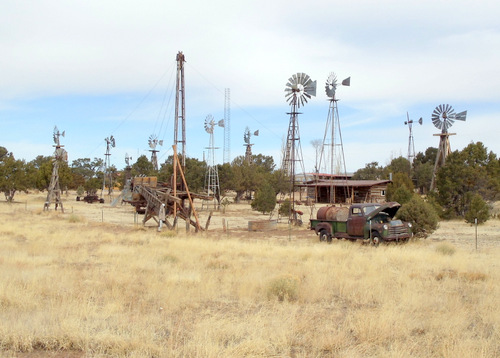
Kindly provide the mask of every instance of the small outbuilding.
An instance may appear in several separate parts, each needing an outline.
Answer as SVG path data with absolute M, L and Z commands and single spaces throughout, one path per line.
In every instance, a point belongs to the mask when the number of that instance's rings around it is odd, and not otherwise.
M 385 197 L 388 184 L 391 183 L 391 180 L 355 180 L 343 178 L 341 179 L 329 179 L 309 180 L 298 185 L 301 189 L 301 194 L 305 191 L 307 198 L 317 203 L 329 203 L 333 204 L 340 203 L 381 203 L 386 201 Z

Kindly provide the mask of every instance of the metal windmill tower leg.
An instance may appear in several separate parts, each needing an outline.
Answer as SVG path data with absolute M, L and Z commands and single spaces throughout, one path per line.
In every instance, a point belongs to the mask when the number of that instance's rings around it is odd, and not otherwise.
M 409 138 L 408 151 L 407 158 L 411 165 L 413 162 L 413 160 L 415 156 L 415 150 L 413 133 L 412 129 L 412 125 L 413 124 L 409 123 Z
M 111 198 L 113 191 L 113 178 L 111 170 L 110 158 L 111 154 L 110 151 L 111 147 L 115 147 L 116 143 L 114 137 L 112 136 L 105 138 L 106 145 L 106 149 L 104 165 L 103 184 L 101 194 L 101 198 L 103 197 L 106 184 L 106 181 L 108 181 L 108 194 Z
M 407 158 L 410 164 L 410 174 L 411 174 L 413 166 L 413 162 L 415 158 L 415 148 L 413 132 L 413 125 L 414 121 L 410 120 L 408 112 L 407 113 L 407 121 L 404 122 L 405 125 L 408 125 L 409 130 L 409 134 L 408 149 Z M 422 125 L 423 121 L 421 117 L 416 123 Z
M 210 136 L 209 139 L 208 153 L 207 166 L 207 170 L 205 184 L 207 191 L 207 196 L 213 196 L 214 209 L 219 209 L 220 199 L 220 191 L 218 171 L 217 167 L 215 163 L 215 150 L 216 148 L 214 144 L 214 131 L 215 123 L 212 116 L 208 115 L 205 121 L 205 129 Z
M 329 113 L 325 129 L 325 133 L 323 141 L 323 148 L 329 145 L 328 161 L 329 159 L 328 167 L 329 167 L 328 171 L 332 176 L 332 180 L 334 179 L 334 175 L 343 174 L 343 178 L 345 179 L 344 196 L 347 202 L 350 198 L 350 191 L 347 182 L 347 174 L 345 158 L 338 110 L 338 100 L 334 97 L 330 99 Z M 329 202 L 334 204 L 337 200 L 336 190 L 333 181 L 330 187 L 330 191 Z M 321 166 L 321 159 L 324 157 L 322 152 L 320 160 L 320 168 Z
M 300 137 L 298 121 L 298 115 L 296 101 L 292 105 L 292 111 L 288 113 L 290 117 L 287 138 L 283 162 L 283 170 L 289 178 L 290 187 L 291 214 L 289 219 L 293 222 L 294 220 L 293 214 L 295 213 L 295 195 L 296 173 L 297 163 L 304 173 L 305 172 L 303 162 L 300 143 Z
M 158 171 L 158 165 L 157 154 L 158 150 L 150 150 L 152 154 L 151 155 L 151 162 L 155 171 Z

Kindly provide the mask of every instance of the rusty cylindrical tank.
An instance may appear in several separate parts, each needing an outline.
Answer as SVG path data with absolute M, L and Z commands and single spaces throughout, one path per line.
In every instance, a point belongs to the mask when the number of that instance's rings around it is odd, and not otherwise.
M 320 208 L 317 212 L 317 219 L 320 220 L 343 221 L 347 221 L 349 209 L 346 207 L 338 207 L 330 206 L 328 207 L 324 207 Z

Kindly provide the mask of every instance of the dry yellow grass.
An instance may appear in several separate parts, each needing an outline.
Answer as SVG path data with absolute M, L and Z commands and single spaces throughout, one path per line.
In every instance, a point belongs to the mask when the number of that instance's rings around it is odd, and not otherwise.
M 85 357 L 367 357 L 500 357 L 500 278 L 498 245 L 476 252 L 439 237 L 440 242 L 427 240 L 375 248 L 339 240 L 331 244 L 319 243 L 313 233 L 304 228 L 264 233 L 252 233 L 236 228 L 227 234 L 216 228 L 206 234 L 157 233 L 154 227 L 143 228 L 134 224 L 129 209 L 74 203 L 65 203 L 66 213 L 43 212 L 39 201 L 25 203 L 21 200 L 19 204 L 0 204 L 0 356 L 20 357 L 64 356 Z M 110 219 L 113 211 L 127 211 L 127 223 L 118 225 L 118 217 L 101 224 L 103 210 Z

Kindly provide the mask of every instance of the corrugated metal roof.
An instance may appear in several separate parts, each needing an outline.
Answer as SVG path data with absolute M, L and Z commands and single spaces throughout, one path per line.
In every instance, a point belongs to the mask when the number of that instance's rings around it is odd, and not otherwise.
M 303 187 L 328 187 L 332 186 L 339 187 L 343 187 L 347 186 L 352 187 L 371 187 L 382 184 L 387 184 L 391 182 L 391 180 L 319 180 L 318 182 L 314 181 L 309 181 L 305 183 L 297 185 Z

